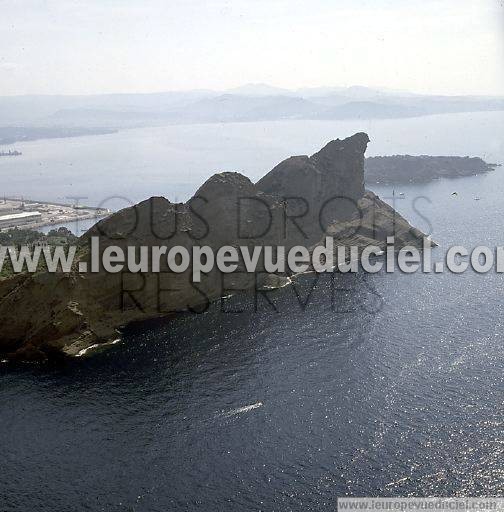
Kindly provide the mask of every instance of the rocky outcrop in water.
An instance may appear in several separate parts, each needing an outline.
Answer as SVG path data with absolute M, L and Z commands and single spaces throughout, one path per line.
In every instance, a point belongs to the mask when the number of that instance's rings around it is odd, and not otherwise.
M 127 252 L 129 247 L 183 246 L 190 252 L 194 246 L 209 246 L 215 251 L 224 246 L 240 247 L 285 246 L 287 252 L 294 244 L 312 248 L 327 235 L 333 237 L 336 245 L 355 244 L 362 248 L 371 244 L 385 246 L 387 236 L 396 236 L 396 247 L 407 245 L 422 245 L 424 236 L 378 197 L 364 189 L 364 155 L 369 139 L 363 132 L 346 139 L 332 141 L 316 154 L 289 158 L 281 163 L 256 184 L 241 174 L 228 172 L 216 174 L 206 181 L 186 204 L 174 204 L 161 197 L 154 197 L 102 220 L 80 239 L 77 261 L 72 272 L 24 274 L 0 282 L 0 354 L 13 359 L 41 361 L 62 355 L 77 356 L 94 344 L 109 342 L 118 336 L 118 330 L 129 323 L 172 315 L 182 310 L 203 312 L 212 300 L 240 291 L 257 290 L 265 286 L 280 286 L 288 282 L 285 275 L 269 276 L 259 264 L 256 274 L 245 272 L 245 265 L 241 258 L 235 272 L 223 273 L 216 268 L 203 274 L 200 282 L 193 282 L 191 269 L 181 273 L 170 272 L 165 259 L 161 257 L 160 272 L 112 273 L 100 269 L 96 272 L 78 273 L 78 263 L 85 263 L 91 268 L 91 237 L 98 237 L 100 255 L 113 245 Z

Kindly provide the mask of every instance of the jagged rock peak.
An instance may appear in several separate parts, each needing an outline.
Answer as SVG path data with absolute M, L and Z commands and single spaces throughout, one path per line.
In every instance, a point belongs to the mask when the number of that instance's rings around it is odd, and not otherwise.
M 333 170 L 333 164 L 342 158 L 347 158 L 353 155 L 359 155 L 363 157 L 370 139 L 366 133 L 360 132 L 343 140 L 337 139 L 330 142 L 319 151 L 311 156 L 310 159 L 316 165 L 327 170 Z
M 316 211 L 326 200 L 337 197 L 346 198 L 353 202 L 358 201 L 364 194 L 364 156 L 369 140 L 368 134 L 358 133 L 343 140 L 337 139 L 330 142 L 319 151 L 310 157 L 306 156 L 289 157 L 278 165 L 257 183 L 257 187 L 264 192 L 286 198 L 292 197 L 303 198 L 313 214 L 317 215 Z M 338 208 L 338 218 L 341 214 L 345 219 L 349 204 L 341 204 Z

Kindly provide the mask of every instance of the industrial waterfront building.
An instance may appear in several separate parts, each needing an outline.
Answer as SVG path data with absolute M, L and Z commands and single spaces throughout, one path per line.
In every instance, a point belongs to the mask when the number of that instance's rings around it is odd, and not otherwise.
M 12 228 L 28 224 L 36 223 L 41 221 L 42 217 L 41 213 L 37 211 L 29 211 L 31 212 L 26 212 L 10 214 L 6 215 L 0 215 L 0 229 L 7 228 Z

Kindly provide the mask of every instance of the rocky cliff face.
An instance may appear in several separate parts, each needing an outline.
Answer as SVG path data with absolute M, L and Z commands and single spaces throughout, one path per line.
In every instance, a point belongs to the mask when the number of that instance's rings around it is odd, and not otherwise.
M 285 283 L 285 277 L 277 276 L 273 279 L 260 270 L 255 274 L 246 273 L 241 260 L 235 273 L 223 274 L 216 268 L 204 275 L 199 283 L 192 282 L 191 270 L 178 274 L 169 271 L 165 259 L 161 259 L 160 273 L 144 272 L 133 274 L 127 272 L 109 273 L 102 269 L 94 273 L 78 273 L 78 262 L 91 263 L 90 237 L 99 237 L 101 254 L 110 246 L 120 246 L 126 253 L 128 247 L 182 246 L 191 251 L 194 246 L 208 245 L 216 251 L 223 246 L 285 246 L 286 250 L 295 245 L 314 246 L 327 234 L 334 237 L 336 245 L 358 244 L 361 248 L 371 244 L 385 245 L 386 236 L 396 236 L 396 245 L 422 244 L 423 234 L 413 228 L 398 214 L 373 194 L 364 190 L 364 155 L 369 138 L 361 133 L 347 139 L 332 141 L 315 155 L 288 158 L 255 184 L 239 173 L 222 173 L 212 176 L 186 204 L 174 204 L 161 197 L 155 197 L 123 210 L 100 222 L 81 238 L 76 269 L 70 273 L 22 275 L 0 282 L 0 353 L 10 358 L 41 361 L 59 355 L 76 355 L 93 344 L 106 342 L 118 337 L 118 329 L 131 322 L 172 315 L 181 310 L 204 310 L 211 301 L 237 290 L 246 290 L 272 282 Z
M 294 236 L 294 226 L 297 225 L 305 235 L 305 239 L 312 243 L 318 240 L 329 225 L 335 222 L 347 220 L 358 212 L 358 201 L 364 196 L 364 156 L 369 139 L 366 133 L 358 133 L 344 140 L 333 140 L 318 152 L 311 156 L 295 156 L 283 161 L 256 184 L 260 191 L 284 198 L 289 218 L 296 220 L 289 222 L 290 233 Z

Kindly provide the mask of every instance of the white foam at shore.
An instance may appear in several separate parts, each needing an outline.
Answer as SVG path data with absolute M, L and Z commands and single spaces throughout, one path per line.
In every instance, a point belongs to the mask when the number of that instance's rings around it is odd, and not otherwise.
M 116 339 L 114 340 L 109 342 L 91 345 L 88 347 L 79 351 L 74 357 L 81 357 L 87 354 L 88 352 L 102 347 L 114 345 L 120 342 L 120 339 Z

